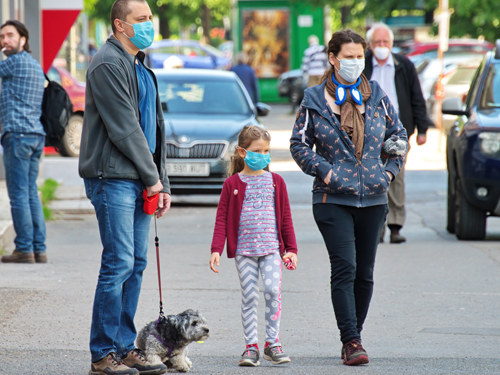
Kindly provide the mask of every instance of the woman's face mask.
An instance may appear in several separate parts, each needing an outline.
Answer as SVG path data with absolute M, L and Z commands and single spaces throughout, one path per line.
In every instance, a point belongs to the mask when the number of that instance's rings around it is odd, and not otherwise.
M 336 57 L 340 64 L 340 69 L 337 70 L 340 76 L 346 81 L 350 83 L 357 81 L 357 80 L 363 71 L 365 67 L 365 59 L 343 59 L 341 60 Z
M 153 43 L 154 37 L 154 31 L 153 22 L 149 21 L 138 23 L 132 25 L 124 21 L 121 21 L 133 27 L 135 34 L 133 37 L 129 37 L 124 31 L 123 34 L 127 36 L 134 45 L 141 50 L 149 47 Z

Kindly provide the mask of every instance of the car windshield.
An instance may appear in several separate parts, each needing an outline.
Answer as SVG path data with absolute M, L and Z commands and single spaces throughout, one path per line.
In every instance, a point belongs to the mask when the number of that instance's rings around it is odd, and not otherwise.
M 480 102 L 480 109 L 500 108 L 500 64 L 492 64 L 486 76 L 486 79 Z
M 214 55 L 218 57 L 225 57 L 224 52 L 210 45 L 206 44 L 205 43 L 204 48 L 207 50 L 213 55 Z
M 181 77 L 158 76 L 158 87 L 163 108 L 165 112 L 176 114 L 231 114 L 248 115 L 252 112 L 247 100 L 241 88 L 237 82 L 233 80 L 196 79 Z
M 471 82 L 477 68 L 478 67 L 458 67 L 455 71 L 448 76 L 443 79 L 442 83 L 450 85 L 469 85 Z

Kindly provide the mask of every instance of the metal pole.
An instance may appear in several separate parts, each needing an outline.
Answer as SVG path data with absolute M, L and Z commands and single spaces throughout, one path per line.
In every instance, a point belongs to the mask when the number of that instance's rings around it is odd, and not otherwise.
M 82 26 L 82 30 L 81 43 L 85 58 L 85 62 L 84 66 L 85 72 L 87 71 L 89 63 L 89 42 L 88 21 L 88 16 L 86 13 L 82 12 L 80 15 L 81 24 Z
M 69 44 L 70 51 L 69 62 L 69 70 L 71 74 L 75 77 L 76 75 L 76 48 L 77 50 L 76 43 L 76 27 L 77 27 L 76 23 L 71 27 L 70 31 Z
M 449 23 L 448 0 L 439 0 L 439 26 L 438 33 L 439 37 L 438 52 L 438 58 L 439 62 L 438 67 L 439 71 L 438 86 L 442 91 L 442 81 L 444 66 L 444 52 L 448 50 L 449 27 Z M 436 126 L 439 130 L 438 150 L 440 150 L 442 137 L 444 130 L 442 124 L 442 101 L 443 97 L 442 92 L 435 91 L 437 95 L 436 100 Z

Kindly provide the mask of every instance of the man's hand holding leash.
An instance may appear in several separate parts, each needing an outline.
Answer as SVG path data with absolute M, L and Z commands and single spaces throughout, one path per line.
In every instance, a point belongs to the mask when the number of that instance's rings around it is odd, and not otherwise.
M 169 193 L 159 193 L 158 209 L 155 214 L 157 218 L 161 218 L 163 216 L 167 213 L 171 206 L 171 197 Z
M 146 188 L 148 197 L 155 196 L 153 195 L 159 194 L 158 204 L 158 208 L 155 214 L 157 218 L 161 218 L 163 216 L 167 213 L 171 206 L 171 198 L 170 194 L 161 192 L 163 188 L 161 181 L 158 181 L 155 185 Z

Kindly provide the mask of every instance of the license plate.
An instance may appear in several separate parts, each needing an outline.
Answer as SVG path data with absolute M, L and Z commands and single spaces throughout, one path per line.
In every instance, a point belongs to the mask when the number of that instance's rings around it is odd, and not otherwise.
M 208 163 L 168 163 L 168 161 L 166 165 L 167 167 L 167 174 L 170 176 L 209 176 L 210 172 L 210 167 Z

